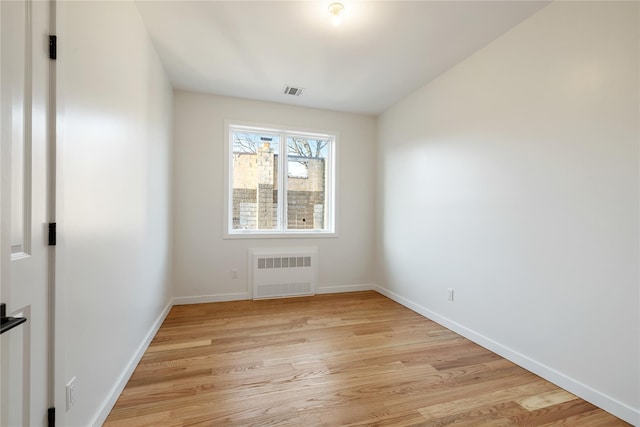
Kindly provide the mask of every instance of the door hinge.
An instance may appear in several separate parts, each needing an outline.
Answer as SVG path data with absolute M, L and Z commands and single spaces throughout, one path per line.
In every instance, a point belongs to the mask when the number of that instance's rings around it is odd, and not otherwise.
M 55 427 L 55 407 L 52 407 L 48 409 L 48 427 Z
M 51 246 L 55 246 L 56 244 L 56 223 L 49 223 L 48 228 L 48 245 Z
M 49 35 L 49 58 L 53 60 L 57 60 L 57 36 L 55 35 Z

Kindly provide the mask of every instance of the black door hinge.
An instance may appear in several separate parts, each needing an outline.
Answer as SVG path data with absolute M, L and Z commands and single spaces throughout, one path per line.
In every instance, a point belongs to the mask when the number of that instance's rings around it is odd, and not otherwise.
M 48 427 L 55 427 L 55 407 L 52 407 L 48 409 Z
M 49 223 L 48 230 L 48 245 L 51 246 L 55 246 L 56 244 L 56 223 Z
M 53 60 L 57 60 L 57 36 L 55 35 L 50 35 L 49 38 L 49 58 Z

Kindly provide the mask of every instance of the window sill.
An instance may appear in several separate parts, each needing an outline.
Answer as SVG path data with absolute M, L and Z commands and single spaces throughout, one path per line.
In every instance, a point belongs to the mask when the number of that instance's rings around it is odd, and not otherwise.
M 279 232 L 275 233 L 271 232 L 257 232 L 254 230 L 243 232 L 242 231 L 230 233 L 228 232 L 224 233 L 223 239 L 278 239 L 304 239 L 327 238 L 337 238 L 338 234 L 335 232 L 319 232 L 321 231 L 313 232 Z

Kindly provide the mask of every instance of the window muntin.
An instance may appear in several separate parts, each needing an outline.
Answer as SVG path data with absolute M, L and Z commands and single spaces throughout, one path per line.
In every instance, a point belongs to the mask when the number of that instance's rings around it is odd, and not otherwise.
M 300 235 L 308 233 L 333 235 L 334 231 L 334 203 L 333 171 L 335 135 L 229 125 L 229 170 L 228 207 L 229 217 L 227 235 Z

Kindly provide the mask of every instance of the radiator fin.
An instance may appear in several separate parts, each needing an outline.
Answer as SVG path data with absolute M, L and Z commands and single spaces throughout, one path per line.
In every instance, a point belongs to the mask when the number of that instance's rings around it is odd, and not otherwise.
M 311 267 L 311 256 L 306 256 L 304 257 L 292 257 L 258 258 L 258 269 L 273 268 L 292 268 L 307 267 Z
M 256 298 L 270 298 L 288 296 L 292 296 L 311 295 L 311 283 L 307 282 L 303 282 L 300 283 L 265 284 L 259 285 L 256 287 L 257 292 Z

